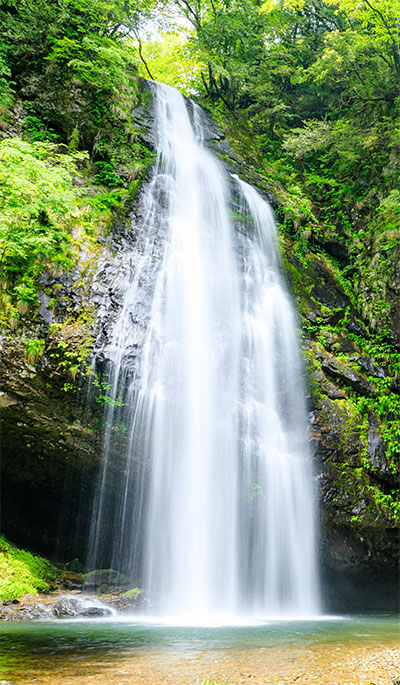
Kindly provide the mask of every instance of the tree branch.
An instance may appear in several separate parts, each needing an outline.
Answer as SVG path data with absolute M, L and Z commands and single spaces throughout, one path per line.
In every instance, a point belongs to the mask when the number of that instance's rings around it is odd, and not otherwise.
M 142 42 L 139 34 L 137 30 L 133 28 L 133 32 L 137 41 L 138 41 L 138 46 L 139 56 L 144 65 L 147 72 L 151 80 L 155 80 L 151 73 L 146 61 L 143 55 L 142 50 Z
M 371 9 L 371 11 L 378 15 L 388 34 L 391 40 L 392 45 L 393 49 L 393 57 L 395 65 L 395 70 L 400 77 L 400 55 L 399 50 L 400 46 L 398 41 L 392 33 L 391 29 L 388 23 L 380 10 L 373 6 L 369 0 L 364 0 L 365 4 Z

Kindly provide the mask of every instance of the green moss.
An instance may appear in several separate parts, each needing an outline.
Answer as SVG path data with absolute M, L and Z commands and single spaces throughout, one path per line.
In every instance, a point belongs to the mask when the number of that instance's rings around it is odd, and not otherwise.
M 129 590 L 121 595 L 121 597 L 126 598 L 132 598 L 136 599 L 142 594 L 143 590 L 140 588 L 133 588 Z
M 328 425 L 334 426 L 338 446 L 335 456 L 335 461 L 329 460 L 329 466 L 337 494 L 335 518 L 342 524 L 347 525 L 349 521 L 360 526 L 394 526 L 399 520 L 400 508 L 396 490 L 392 488 L 388 492 L 376 477 L 377 468 L 372 464 L 367 451 L 369 424 L 369 406 L 364 403 L 361 409 L 359 398 L 351 397 L 324 404 L 320 411 L 321 416 Z M 398 461 L 391 460 L 389 448 L 386 449 L 385 457 L 393 473 L 397 473 Z
M 49 561 L 39 556 L 34 555 L 24 549 L 19 549 L 13 545 L 3 537 L 0 537 L 0 600 L 11 599 L 18 599 L 26 594 L 38 594 L 38 592 L 44 592 L 50 589 L 48 581 L 54 580 L 60 575 L 61 571 Z

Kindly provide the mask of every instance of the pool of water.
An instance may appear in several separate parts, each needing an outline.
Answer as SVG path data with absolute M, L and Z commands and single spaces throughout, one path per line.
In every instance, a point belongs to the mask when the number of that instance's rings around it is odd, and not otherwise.
M 309 682 L 328 683 L 391 683 L 391 679 L 400 674 L 400 658 L 396 648 L 399 637 L 399 619 L 392 615 L 333 617 L 310 621 L 273 621 L 251 626 L 211 627 L 183 627 L 141 623 L 130 620 L 78 620 L 20 623 L 4 623 L 0 625 L 1 648 L 0 655 L 1 677 L 11 683 L 102 683 L 171 683 L 178 684 L 201 683 L 207 679 L 235 685 L 244 682 L 263 683 Z

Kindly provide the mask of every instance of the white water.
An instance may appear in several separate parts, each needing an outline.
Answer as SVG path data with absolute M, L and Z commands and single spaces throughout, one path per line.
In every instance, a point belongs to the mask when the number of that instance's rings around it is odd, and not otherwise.
M 141 255 L 125 285 L 125 301 L 110 344 L 110 405 L 122 388 L 125 407 L 108 409 L 103 468 L 93 514 L 91 562 L 94 567 L 104 563 L 104 548 L 113 546 L 107 563 L 133 576 L 153 597 L 153 614 L 176 621 L 202 623 L 233 620 L 241 616 L 308 616 L 318 613 L 318 584 L 316 564 L 312 474 L 307 445 L 303 387 L 293 311 L 280 274 L 274 221 L 268 205 L 251 186 L 229 175 L 204 147 L 201 111 L 193 106 L 192 125 L 184 99 L 175 89 L 158 84 L 156 90 L 156 124 L 159 138 L 157 164 L 144 198 L 145 218 L 136 252 Z M 123 475 L 116 482 L 110 457 L 116 424 L 122 420 L 128 425 L 130 439 L 121 460 Z M 146 299 L 148 311 L 139 362 L 131 363 L 127 351 L 137 333 L 136 311 L 143 308 Z

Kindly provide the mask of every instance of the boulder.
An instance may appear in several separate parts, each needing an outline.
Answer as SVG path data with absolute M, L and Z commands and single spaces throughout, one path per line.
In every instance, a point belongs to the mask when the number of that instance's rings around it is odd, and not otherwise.
M 57 601 L 53 608 L 53 615 L 60 619 L 80 617 L 103 617 L 113 615 L 114 611 L 109 607 L 94 598 L 92 599 L 85 597 L 63 597 Z

